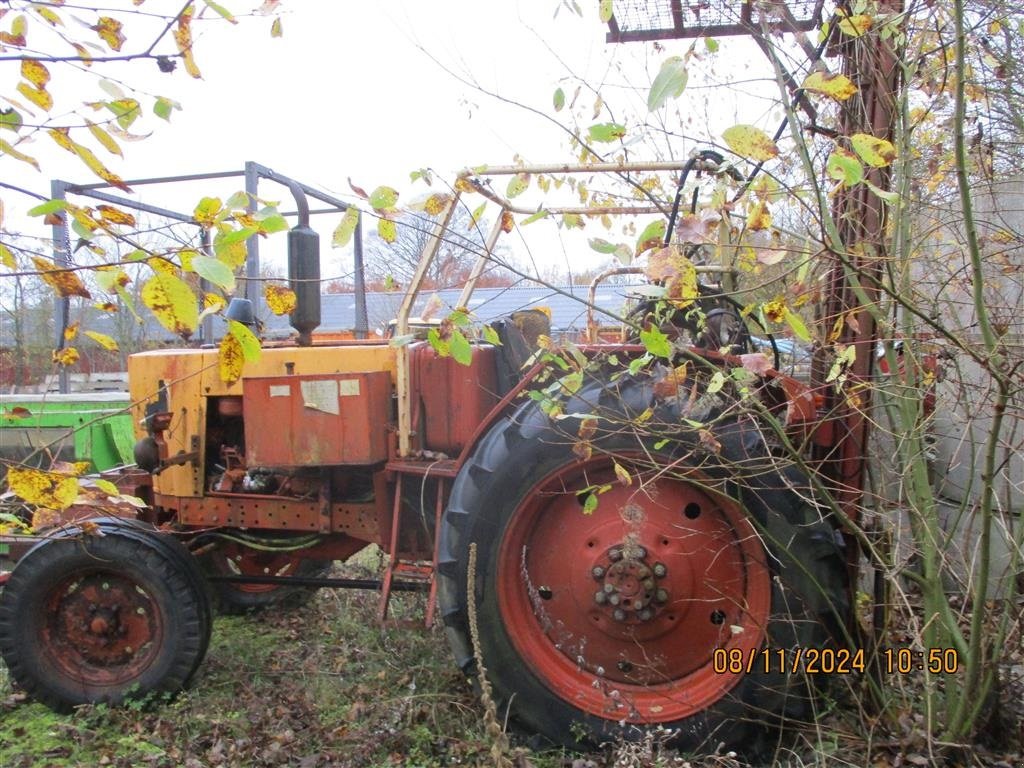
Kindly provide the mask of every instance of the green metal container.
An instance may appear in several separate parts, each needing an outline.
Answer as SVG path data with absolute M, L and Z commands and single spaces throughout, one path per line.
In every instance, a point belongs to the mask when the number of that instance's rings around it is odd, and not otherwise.
M 28 460 L 31 465 L 46 467 L 52 458 L 67 461 L 90 461 L 90 471 L 102 471 L 115 466 L 132 463 L 135 438 L 129 410 L 130 399 L 127 392 L 30 395 L 0 395 L 0 458 L 16 462 Z

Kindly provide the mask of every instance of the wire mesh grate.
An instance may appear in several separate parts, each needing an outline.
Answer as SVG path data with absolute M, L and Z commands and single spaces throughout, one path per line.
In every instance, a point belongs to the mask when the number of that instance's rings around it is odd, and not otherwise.
M 666 39 L 713 35 L 748 34 L 765 22 L 806 30 L 814 27 L 820 17 L 823 0 L 704 0 L 615 0 L 613 17 L 609 24 L 609 40 L 613 42 Z

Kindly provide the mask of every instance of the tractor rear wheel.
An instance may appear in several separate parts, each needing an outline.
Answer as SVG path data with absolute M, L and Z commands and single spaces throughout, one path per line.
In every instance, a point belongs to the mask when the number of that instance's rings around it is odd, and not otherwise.
M 805 477 L 779 467 L 752 419 L 714 419 L 703 435 L 680 428 L 678 405 L 659 403 L 649 382 L 632 381 L 618 386 L 591 384 L 563 405 L 567 414 L 595 413 L 598 419 L 588 452 L 580 449 L 578 417 L 553 422 L 531 403 L 495 426 L 479 445 L 454 484 L 444 520 L 439 561 L 441 609 L 458 662 L 470 675 L 475 671 L 467 609 L 468 600 L 476 601 L 482 658 L 495 693 L 521 726 L 568 747 L 639 735 L 645 727 L 660 725 L 678 731 L 676 742 L 687 749 L 713 748 L 721 742 L 747 753 L 769 726 L 810 715 L 812 686 L 804 675 L 778 669 L 779 651 L 789 660 L 795 650 L 829 645 L 849 614 L 845 560 L 837 533 L 808 500 Z M 655 441 L 624 425 L 651 407 L 662 430 Z M 477 546 L 476 573 L 469 574 L 469 545 Z M 666 424 L 675 424 L 676 433 L 666 440 Z
M 0 595 L 0 651 L 12 677 L 31 696 L 57 710 L 67 710 L 82 703 L 112 703 L 159 693 L 173 694 L 187 684 L 201 662 L 210 637 L 210 606 L 201 575 L 185 549 L 174 540 L 129 524 L 99 525 L 99 535 L 83 533 L 74 529 L 40 542 L 19 561 Z

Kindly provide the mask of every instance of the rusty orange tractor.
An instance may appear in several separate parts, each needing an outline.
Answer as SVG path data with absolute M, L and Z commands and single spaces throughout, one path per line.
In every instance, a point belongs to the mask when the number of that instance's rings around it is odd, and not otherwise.
M 260 357 L 231 385 L 220 379 L 217 348 L 162 350 L 132 356 L 128 374 L 138 433 L 137 467 L 120 472 L 118 483 L 146 501 L 144 509 L 97 518 L 71 507 L 67 525 L 17 543 L 19 557 L 0 594 L 0 649 L 13 679 L 33 697 L 56 708 L 178 690 L 192 678 L 203 660 L 211 630 L 211 598 L 225 610 L 245 610 L 301 598 L 320 586 L 379 588 L 382 620 L 394 589 L 427 590 L 427 619 L 440 614 L 457 664 L 471 676 L 476 668 L 468 608 L 475 605 L 479 648 L 503 715 L 555 742 L 576 745 L 658 725 L 677 730 L 680 744 L 746 744 L 767 725 L 808 715 L 816 680 L 800 653 L 851 666 L 845 634 L 850 608 L 846 555 L 837 523 L 816 504 L 806 476 L 779 449 L 786 439 L 812 441 L 818 406 L 809 389 L 773 370 L 735 377 L 752 342 L 739 311 L 712 290 L 684 311 L 650 306 L 636 315 L 620 343 L 595 338 L 561 357 L 550 347 L 539 358 L 515 323 L 496 324 L 501 344 L 472 342 L 470 364 L 460 364 L 424 340 L 321 340 L 313 333 L 319 323 L 319 256 L 315 233 L 302 223 L 289 233 L 297 339 L 264 344 Z M 396 337 L 409 338 L 411 309 L 459 194 L 440 217 L 397 316 Z M 333 578 L 329 568 L 373 544 L 389 556 L 380 582 Z M 672 347 L 657 360 L 630 366 L 650 353 L 640 334 L 650 327 L 674 328 Z M 459 304 L 466 305 L 502 229 L 500 215 Z M 510 211 L 514 207 L 467 172 L 459 189 L 475 188 Z M 714 174 L 717 158 L 705 153 L 688 164 Z M 549 172 L 629 171 L 615 167 L 551 167 Z M 663 163 L 635 169 L 680 172 L 686 163 Z M 518 166 L 486 173 L 546 172 Z

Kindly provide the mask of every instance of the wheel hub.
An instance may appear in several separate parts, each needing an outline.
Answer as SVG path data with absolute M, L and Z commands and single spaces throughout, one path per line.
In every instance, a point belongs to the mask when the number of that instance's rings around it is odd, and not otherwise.
M 634 624 L 648 622 L 655 618 L 658 612 L 670 599 L 670 591 L 662 584 L 668 573 L 667 568 L 662 562 L 650 563 L 648 559 L 648 549 L 641 545 L 623 542 L 608 549 L 603 556 L 597 558 L 590 571 L 598 586 L 592 601 L 614 621 Z

